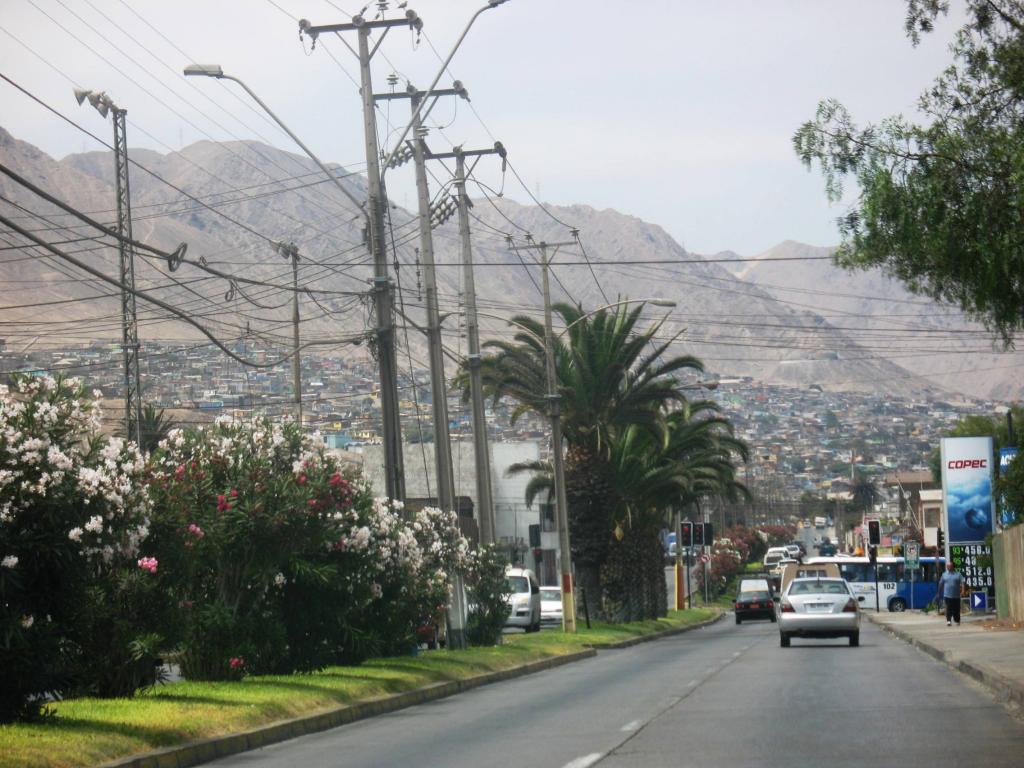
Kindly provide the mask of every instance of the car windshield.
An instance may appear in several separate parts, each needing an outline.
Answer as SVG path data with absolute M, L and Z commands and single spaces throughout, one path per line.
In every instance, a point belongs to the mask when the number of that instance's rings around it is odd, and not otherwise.
M 527 577 L 519 576 L 508 576 L 506 581 L 509 591 L 514 594 L 519 593 L 525 593 L 530 591 Z
M 843 582 L 832 580 L 827 581 L 821 580 L 814 581 L 794 581 L 790 588 L 790 594 L 830 594 L 839 595 L 848 594 L 848 590 Z
M 770 597 L 768 591 L 745 591 L 740 593 L 739 598 L 741 600 L 748 600 L 752 601 L 763 600 L 768 600 Z
M 540 594 L 542 600 L 553 601 L 561 601 L 561 594 L 559 590 L 551 590 L 542 588 Z

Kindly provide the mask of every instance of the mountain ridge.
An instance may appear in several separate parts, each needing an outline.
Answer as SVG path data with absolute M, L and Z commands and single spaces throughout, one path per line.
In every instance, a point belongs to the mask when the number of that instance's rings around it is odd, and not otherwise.
M 895 395 L 940 394 L 940 387 L 877 354 L 805 302 L 788 302 L 754 281 L 742 281 L 724 266 L 688 252 L 661 227 L 634 216 L 591 206 L 524 205 L 503 197 L 474 199 L 471 222 L 478 302 L 482 311 L 501 316 L 540 309 L 539 274 L 531 252 L 509 252 L 506 237 L 552 242 L 572 240 L 577 228 L 583 246 L 562 248 L 553 258 L 553 298 L 595 306 L 624 297 L 664 297 L 678 303 L 665 322 L 665 333 L 683 333 L 677 350 L 699 356 L 718 375 L 748 375 L 767 382 L 858 391 L 884 391 Z M 305 158 L 253 141 L 226 143 L 200 142 L 170 154 L 131 150 L 130 156 L 210 207 L 199 205 L 133 166 L 131 172 L 135 237 L 167 249 L 188 241 L 190 258 L 233 274 L 282 284 L 291 280 L 291 269 L 268 241 L 295 242 L 300 246 L 300 283 L 319 292 L 302 295 L 303 338 L 324 339 L 361 331 L 369 320 L 366 296 L 373 269 L 364 245 L 362 214 Z M 138 255 L 137 286 L 185 307 L 228 339 L 260 334 L 281 345 L 290 343 L 290 303 L 269 290 L 215 278 L 185 264 L 172 276 L 164 263 Z M 82 210 L 111 210 L 113 165 L 109 152 L 74 153 L 58 161 L 3 132 L 0 136 L 2 161 Z M 392 205 L 390 237 L 397 246 L 398 308 L 421 324 L 423 301 L 415 215 Z M 461 310 L 462 270 L 457 224 L 453 220 L 434 230 L 440 305 L 444 313 Z M 58 281 L 42 262 L 21 266 L 39 282 L 32 295 L 81 300 L 73 316 L 85 320 L 101 301 L 107 334 L 116 329 L 117 298 L 87 299 L 83 287 Z M 146 306 L 140 313 L 140 337 L 191 337 L 194 333 Z M 33 210 L 53 211 L 4 178 L 0 190 Z M 408 336 L 408 365 L 424 365 L 423 342 L 407 327 L 399 337 Z M 483 338 L 509 334 L 505 322 L 482 318 Z M 363 176 L 346 174 L 342 182 L 357 198 L 366 194 Z M 109 274 L 116 274 L 116 261 L 110 249 L 95 258 Z M 0 277 L 9 280 L 15 269 L 0 263 Z M 447 341 L 457 351 L 462 342 L 456 335 Z M 209 209 L 224 211 L 232 222 Z

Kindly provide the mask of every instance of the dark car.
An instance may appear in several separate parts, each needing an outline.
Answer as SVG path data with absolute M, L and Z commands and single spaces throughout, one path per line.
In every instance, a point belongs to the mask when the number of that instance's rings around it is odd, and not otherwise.
M 741 624 L 744 619 L 767 619 L 772 622 L 776 622 L 775 601 L 772 592 L 768 586 L 767 582 L 762 580 L 762 585 L 750 586 L 742 583 L 736 597 L 734 604 L 736 624 Z

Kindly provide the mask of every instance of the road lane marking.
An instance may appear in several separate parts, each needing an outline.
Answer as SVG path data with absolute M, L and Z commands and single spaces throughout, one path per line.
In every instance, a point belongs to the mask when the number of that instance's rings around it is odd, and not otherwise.
M 741 652 L 736 652 L 732 654 L 734 658 L 739 657 L 741 654 Z
M 579 757 L 565 764 L 562 768 L 587 768 L 595 763 L 602 758 L 602 753 L 591 753 L 591 754 Z
M 697 685 L 698 681 L 694 680 L 692 680 L 687 683 L 687 687 L 692 687 Z
M 624 725 L 620 730 L 624 732 L 630 732 L 635 730 L 639 728 L 642 722 L 638 720 L 634 720 Z

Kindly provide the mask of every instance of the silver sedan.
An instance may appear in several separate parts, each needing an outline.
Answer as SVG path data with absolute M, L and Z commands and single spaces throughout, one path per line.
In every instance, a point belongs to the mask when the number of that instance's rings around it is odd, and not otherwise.
M 780 601 L 778 623 L 781 647 L 789 647 L 791 637 L 824 638 L 848 637 L 850 646 L 859 646 L 860 613 L 857 602 L 846 581 L 840 578 L 799 578 L 793 580 Z

